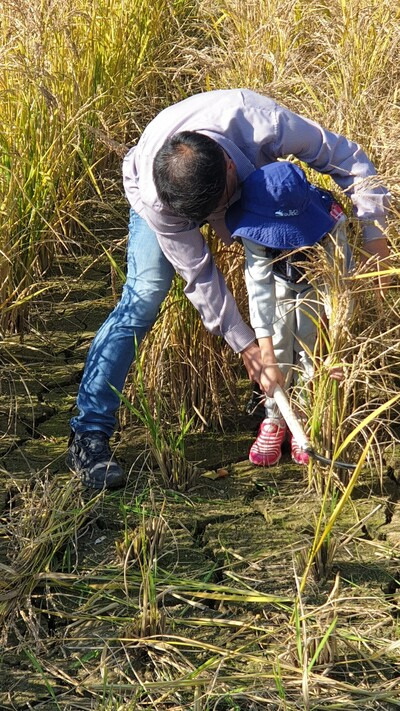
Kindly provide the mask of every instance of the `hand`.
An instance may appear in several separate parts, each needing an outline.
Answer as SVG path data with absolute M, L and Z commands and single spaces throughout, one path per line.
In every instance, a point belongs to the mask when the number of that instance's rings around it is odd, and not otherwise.
M 366 244 L 364 248 L 364 253 L 362 256 L 362 261 L 364 262 L 374 256 L 376 261 L 372 260 L 370 271 L 382 271 L 390 269 L 390 252 L 386 238 L 382 237 L 371 241 Z M 378 299 L 382 298 L 384 289 L 390 286 L 391 282 L 391 279 L 390 275 L 383 276 L 377 275 L 375 278 L 375 292 Z
M 330 355 L 324 361 L 324 365 L 327 369 L 329 373 L 329 377 L 340 382 L 344 381 L 344 370 L 343 365 L 333 363 Z
M 341 366 L 334 366 L 330 368 L 329 369 L 329 377 L 340 382 L 344 381 L 344 374 L 343 367 Z
M 277 384 L 284 388 L 285 377 L 279 367 L 276 358 L 274 349 L 272 336 L 264 336 L 259 339 L 259 343 L 262 360 L 262 365 L 260 385 L 262 390 L 266 393 L 267 396 L 272 397 Z
M 244 349 L 241 353 L 242 358 L 248 374 L 249 378 L 252 382 L 257 382 L 260 386 L 260 376 L 262 368 L 262 361 L 261 352 L 259 346 L 254 342 L 253 342 Z
M 283 389 L 284 385 L 285 379 L 283 374 L 279 367 L 275 362 L 270 364 L 264 364 L 261 371 L 260 383 L 259 383 L 262 390 L 268 397 L 272 397 L 276 386 L 278 383 Z
M 261 389 L 267 396 L 272 397 L 276 384 L 284 385 L 284 377 L 278 365 L 273 358 L 267 359 L 265 353 L 263 355 L 257 343 L 253 342 L 245 349 L 241 352 L 242 358 L 250 380 L 258 383 Z

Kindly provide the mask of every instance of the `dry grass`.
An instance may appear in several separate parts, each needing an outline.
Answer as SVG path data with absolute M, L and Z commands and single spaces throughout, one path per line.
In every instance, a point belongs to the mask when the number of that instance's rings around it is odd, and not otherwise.
M 141 491 L 136 487 L 110 499 L 101 495 L 84 508 L 71 498 L 72 487 L 62 490 L 47 479 L 37 480 L 29 492 L 20 488 L 16 494 L 5 531 L 12 548 L 9 566 L 3 568 L 2 604 L 13 589 L 14 613 L 2 617 L 2 630 L 11 633 L 4 659 L 28 656 L 30 673 L 43 687 L 37 700 L 39 708 L 82 709 L 178 709 L 282 709 L 390 709 L 399 707 L 397 620 L 395 614 L 398 577 L 394 576 L 390 595 L 373 574 L 367 583 L 361 573 L 375 554 L 392 571 L 391 550 L 383 540 L 362 541 L 360 520 L 358 530 L 343 521 L 315 561 L 313 575 L 303 587 L 300 578 L 307 560 L 308 535 L 299 536 L 305 525 L 297 509 L 299 496 L 307 498 L 310 509 L 318 511 L 318 501 L 297 486 L 295 495 L 289 493 L 294 481 L 270 502 L 268 495 L 258 501 L 287 519 L 286 535 L 296 529 L 296 543 L 274 542 L 280 531 L 272 519 L 264 528 L 264 537 L 258 534 L 262 519 L 253 527 L 251 510 L 241 504 L 240 468 L 229 486 L 239 510 L 226 526 L 217 523 L 223 511 L 223 501 L 187 495 L 185 500 L 192 510 L 159 493 L 156 487 Z M 193 532 L 194 505 L 200 521 L 203 512 L 208 518 L 211 537 L 209 544 L 191 539 L 191 550 L 203 563 L 186 562 L 188 528 Z M 102 518 L 111 528 L 97 538 L 96 517 Z M 346 567 L 354 569 L 355 581 L 346 579 Z M 246 541 L 235 529 L 248 532 Z M 280 591 L 268 592 L 272 584 Z M 297 548 L 294 564 L 290 560 Z

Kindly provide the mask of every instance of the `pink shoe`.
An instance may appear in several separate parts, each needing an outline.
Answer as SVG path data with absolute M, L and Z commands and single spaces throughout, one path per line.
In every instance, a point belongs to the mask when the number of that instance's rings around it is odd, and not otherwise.
M 291 436 L 291 452 L 292 460 L 296 463 L 302 465 L 308 465 L 309 461 L 309 454 L 301 448 L 292 435 Z
M 286 422 L 282 419 L 265 418 L 261 424 L 257 437 L 250 449 L 249 455 L 249 459 L 254 465 L 267 467 L 272 466 L 278 463 L 281 457 L 281 448 L 286 432 Z

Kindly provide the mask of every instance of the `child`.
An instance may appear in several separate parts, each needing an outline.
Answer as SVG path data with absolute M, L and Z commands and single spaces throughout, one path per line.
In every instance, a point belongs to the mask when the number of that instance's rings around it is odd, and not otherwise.
M 345 239 L 345 231 L 338 228 L 346 220 L 343 211 L 330 193 L 310 184 L 301 168 L 287 161 L 278 161 L 264 166 L 250 174 L 242 185 L 241 198 L 229 208 L 226 214 L 226 223 L 233 237 L 239 238 L 244 246 L 246 258 L 245 274 L 249 300 L 250 320 L 258 340 L 264 362 L 274 371 L 273 376 L 277 382 L 282 382 L 282 373 L 290 383 L 294 364 L 303 383 L 313 377 L 312 353 L 316 337 L 316 324 L 320 309 L 315 291 L 296 262 L 304 262 L 307 253 L 299 248 L 314 246 L 330 233 L 341 237 L 347 266 L 351 264 L 351 254 Z M 265 396 L 265 418 L 261 424 L 258 435 L 250 450 L 249 459 L 256 466 L 273 466 L 281 459 L 281 447 L 286 435 L 286 425 L 272 397 Z M 291 457 L 297 464 L 308 464 L 308 456 L 291 436 Z

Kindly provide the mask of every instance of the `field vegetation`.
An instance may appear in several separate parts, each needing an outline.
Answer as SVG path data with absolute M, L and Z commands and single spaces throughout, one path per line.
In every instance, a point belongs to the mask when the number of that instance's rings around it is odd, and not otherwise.
M 0 0 L 0 365 L 3 384 L 0 397 L 0 706 L 5 709 L 130 711 L 147 709 L 209 711 L 399 709 L 399 618 L 400 603 L 399 296 L 400 10 L 389 0 L 163 0 Z M 329 264 L 318 247 L 308 276 L 324 296 L 328 285 L 330 318 L 319 325 L 313 386 L 305 411 L 315 449 L 326 456 L 356 464 L 351 471 L 312 462 L 305 471 L 287 461 L 271 471 L 255 470 L 246 460 L 256 416 L 242 416 L 249 393 L 240 360 L 218 339 L 206 334 L 177 277 L 154 327 L 142 345 L 123 394 L 117 442 L 130 476 L 123 492 L 90 496 L 63 465 L 70 416 L 88 344 L 107 310 L 116 302 L 123 278 L 128 209 L 122 190 L 121 159 L 157 111 L 198 91 L 242 86 L 254 89 L 362 144 L 393 196 L 388 232 L 391 254 L 381 275 L 373 258 L 366 258 L 347 196 L 337 194 L 349 215 L 349 236 L 358 266 L 350 279 Z M 206 228 L 204 233 L 244 315 L 247 309 L 241 248 L 221 246 Z M 344 384 L 330 380 L 326 359 L 345 368 Z M 328 177 L 309 171 L 311 180 L 338 191 Z

